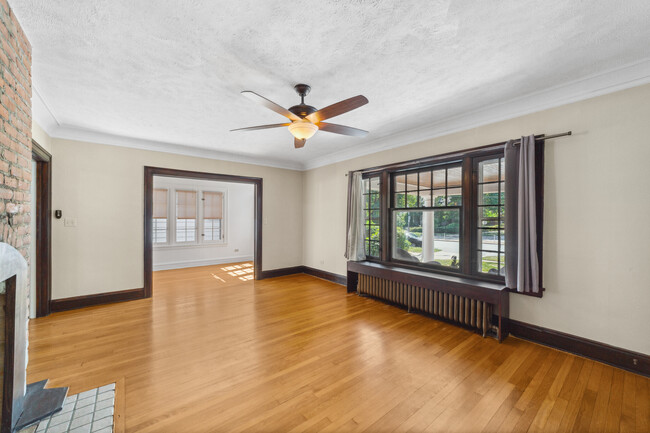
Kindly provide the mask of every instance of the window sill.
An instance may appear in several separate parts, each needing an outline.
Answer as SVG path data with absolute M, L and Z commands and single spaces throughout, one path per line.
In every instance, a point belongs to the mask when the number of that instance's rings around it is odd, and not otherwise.
M 542 298 L 545 288 L 542 288 L 540 293 L 525 293 L 519 292 L 514 289 L 506 287 L 503 278 L 500 280 L 495 278 L 475 276 L 471 276 L 450 270 L 421 266 L 411 265 L 407 262 L 385 262 L 369 256 L 365 261 L 353 262 L 348 260 L 348 269 L 355 264 L 362 266 L 369 265 L 377 268 L 394 270 L 396 272 L 417 275 L 434 280 L 455 282 L 493 290 L 506 291 L 510 293 L 537 298 Z
M 425 288 L 434 288 L 437 290 L 446 291 L 463 296 L 471 297 L 489 302 L 493 302 L 495 297 L 509 290 L 502 284 L 492 282 L 488 282 L 457 275 L 451 275 L 418 270 L 397 265 L 365 261 L 356 262 L 348 261 L 348 272 L 354 272 L 402 282 Z
M 371 257 L 367 257 L 366 261 L 386 266 L 406 269 L 418 271 L 436 276 L 436 275 L 458 277 L 479 282 L 491 283 L 505 287 L 505 278 L 500 276 L 491 276 L 488 274 L 479 275 L 462 273 L 459 268 L 444 267 L 446 266 L 429 265 L 413 262 L 397 260 L 385 261 Z

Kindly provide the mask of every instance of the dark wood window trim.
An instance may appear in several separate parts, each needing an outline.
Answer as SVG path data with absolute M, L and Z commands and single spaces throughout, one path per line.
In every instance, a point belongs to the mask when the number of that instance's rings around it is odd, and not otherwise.
M 487 281 L 491 281 L 505 283 L 505 277 L 498 275 L 492 275 L 478 271 L 480 262 L 477 257 L 479 250 L 478 246 L 479 242 L 478 232 L 479 234 L 479 223 L 481 208 L 488 206 L 479 204 L 479 167 L 481 162 L 487 161 L 504 157 L 503 152 L 498 152 L 494 154 L 471 158 L 472 176 L 472 185 L 473 199 L 473 209 L 471 219 L 470 235 L 472 244 L 470 261 L 471 265 L 470 273 L 479 277 Z M 497 181 L 484 183 L 484 184 L 493 183 L 499 184 L 501 177 L 501 166 L 499 166 L 498 177 Z M 499 222 L 497 225 L 497 230 L 499 229 L 499 225 L 501 218 L 499 214 Z M 506 254 L 497 252 L 497 257 Z M 489 206 L 500 208 L 499 203 L 495 206 Z M 499 251 L 499 245 L 496 250 Z
M 52 156 L 33 139 L 32 144 L 32 160 L 36 162 L 36 173 L 32 173 L 32 182 L 36 183 L 36 208 L 36 212 L 32 215 L 36 223 L 36 233 L 32 235 L 32 242 L 36 242 L 36 259 L 32 258 L 31 266 L 36 266 L 36 300 L 36 318 L 50 315 L 51 287 L 51 179 L 52 173 L 51 168 Z
M 255 202 L 254 211 L 254 278 L 258 280 L 263 278 L 262 271 L 262 231 L 263 217 L 262 212 L 263 182 L 262 178 L 180 170 L 165 168 L 144 166 L 144 291 L 144 297 L 152 297 L 152 240 L 153 191 L 153 180 L 155 176 L 187 178 L 228 182 L 253 184 L 255 188 L 254 197 Z
M 437 274 L 463 277 L 479 282 L 483 281 L 500 284 L 505 284 L 504 276 L 490 275 L 478 271 L 477 247 L 478 243 L 476 226 L 478 221 L 477 206 L 478 201 L 477 170 L 478 161 L 503 156 L 505 142 L 416 159 L 363 169 L 364 178 L 371 176 L 380 176 L 381 222 L 381 258 L 369 257 L 367 261 Z M 443 165 L 462 165 L 462 199 L 460 223 L 461 243 L 459 250 L 460 262 L 459 270 L 443 266 L 429 265 L 392 259 L 392 215 L 395 210 L 393 196 L 393 176 L 398 173 L 414 172 Z M 537 142 L 536 148 L 538 244 L 538 256 L 542 258 L 543 230 L 544 174 L 544 135 L 536 136 Z M 445 207 L 410 208 L 404 210 L 447 209 Z M 542 264 L 540 259 L 540 285 L 542 281 Z M 539 295 L 535 294 L 529 295 L 541 297 L 541 291 Z
M 379 234 L 379 240 L 375 241 L 364 237 L 364 250 L 368 260 L 379 260 L 382 255 L 382 225 L 369 223 L 372 219 L 372 212 L 375 211 L 380 214 L 380 220 L 381 222 L 382 199 L 383 195 L 382 190 L 381 174 L 369 174 L 367 173 L 363 175 L 364 185 L 364 189 L 363 193 L 364 199 L 364 215 L 366 212 L 370 213 L 369 218 L 364 221 L 364 229 L 371 231 L 370 230 L 372 226 L 378 226 Z M 379 209 L 374 209 L 368 204 L 366 204 L 366 196 L 370 197 L 377 194 L 371 192 L 371 183 L 376 177 L 379 185 Z M 370 244 L 377 243 L 379 253 L 376 255 L 371 255 L 372 249 Z M 367 182 L 367 190 L 365 184 L 366 180 Z

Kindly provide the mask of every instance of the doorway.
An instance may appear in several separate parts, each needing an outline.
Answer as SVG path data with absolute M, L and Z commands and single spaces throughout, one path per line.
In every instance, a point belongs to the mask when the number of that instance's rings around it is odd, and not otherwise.
M 51 178 L 52 172 L 51 168 L 52 156 L 36 142 L 32 140 L 32 153 L 31 222 L 32 241 L 30 247 L 30 300 L 30 317 L 42 317 L 50 314 L 51 287 Z
M 254 190 L 253 195 L 253 259 L 254 279 L 261 279 L 262 259 L 262 179 L 260 178 L 181 170 L 155 167 L 145 167 L 144 186 L 144 297 L 151 297 L 153 293 L 152 281 L 153 265 L 154 221 L 155 217 L 154 213 L 159 211 L 154 209 L 154 195 L 156 191 L 154 184 L 154 177 L 201 180 L 253 185 Z

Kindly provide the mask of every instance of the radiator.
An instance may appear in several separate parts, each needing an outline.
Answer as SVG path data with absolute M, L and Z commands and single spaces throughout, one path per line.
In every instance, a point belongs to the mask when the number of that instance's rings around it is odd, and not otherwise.
M 387 301 L 394 304 L 408 308 L 409 312 L 414 311 L 438 317 L 479 331 L 485 337 L 488 331 L 492 329 L 491 322 L 493 306 L 485 302 L 460 296 L 375 277 L 359 274 L 357 291 L 358 295 L 365 295 Z

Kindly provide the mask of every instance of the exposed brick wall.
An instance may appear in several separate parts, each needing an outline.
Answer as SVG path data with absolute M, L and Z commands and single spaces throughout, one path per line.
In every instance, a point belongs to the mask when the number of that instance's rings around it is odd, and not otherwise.
M 30 185 L 32 180 L 31 165 L 32 138 L 31 133 L 32 124 L 31 107 L 31 46 L 6 0 L 0 0 L 0 242 L 5 242 L 15 247 L 28 259 L 30 239 Z M 22 206 L 22 211 L 13 218 L 13 225 L 9 226 L 5 216 L 7 202 Z

